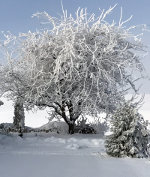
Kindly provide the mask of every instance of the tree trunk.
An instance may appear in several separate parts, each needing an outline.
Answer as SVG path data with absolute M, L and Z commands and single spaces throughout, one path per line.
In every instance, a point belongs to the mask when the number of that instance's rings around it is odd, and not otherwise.
M 20 132 L 21 131 L 23 130 L 24 126 L 24 121 L 25 117 L 24 113 L 24 109 L 22 101 L 19 99 L 17 99 L 17 100 L 14 107 L 14 120 L 13 124 L 15 129 Z
M 80 105 L 81 105 L 79 101 L 78 108 L 79 109 L 77 113 L 74 112 L 73 105 L 71 101 L 72 100 L 68 101 L 63 100 L 61 106 L 59 104 L 59 108 L 61 111 L 61 113 L 57 111 L 59 110 L 56 108 L 55 109 L 56 113 L 57 113 L 62 116 L 62 117 L 67 124 L 68 124 L 69 128 L 68 133 L 70 134 L 74 134 L 75 132 L 75 121 L 77 120 L 81 113 L 80 109 Z M 64 108 L 67 108 L 69 113 L 69 115 L 66 114 L 66 109 Z
M 75 132 L 74 133 L 75 126 L 75 122 L 71 123 L 69 123 L 68 126 L 69 126 L 69 130 L 68 133 L 70 134 L 74 134 Z
M 0 106 L 4 104 L 0 99 Z

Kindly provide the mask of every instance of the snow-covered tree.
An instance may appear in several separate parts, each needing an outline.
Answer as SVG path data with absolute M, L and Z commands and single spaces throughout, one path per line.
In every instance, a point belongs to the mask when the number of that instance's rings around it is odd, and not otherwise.
M 19 58 L 17 66 L 28 66 L 25 68 L 28 80 L 28 88 L 25 94 L 26 101 L 31 104 L 35 105 L 52 107 L 59 116 L 60 114 L 69 126 L 69 133 L 73 133 L 74 131 L 75 122 L 81 114 L 95 114 L 103 112 L 111 113 L 123 100 L 124 90 L 128 86 L 136 90 L 134 84 L 133 70 L 140 71 L 142 70 L 142 66 L 140 62 L 138 54 L 143 48 L 138 37 L 133 35 L 130 30 L 132 28 L 125 28 L 124 23 L 130 20 L 122 21 L 122 14 L 118 24 L 118 26 L 115 22 L 109 23 L 106 20 L 107 15 L 111 13 L 114 7 L 110 7 L 107 11 L 102 10 L 97 18 L 95 14 L 89 15 L 86 9 L 78 9 L 74 18 L 72 15 L 67 15 L 67 11 L 63 11 L 63 16 L 60 18 L 52 17 L 45 12 L 32 15 L 46 20 L 45 22 L 50 25 L 50 28 L 38 31 L 33 33 L 29 32 L 25 34 L 21 34 L 14 39 L 16 42 L 13 47 L 18 53 L 17 57 Z M 9 40 L 11 41 L 9 36 L 5 36 L 8 38 L 4 44 L 7 46 Z
M 23 100 L 25 99 L 25 95 L 26 91 L 30 88 L 28 86 L 30 81 L 29 78 L 28 73 L 29 65 L 26 65 L 25 61 L 24 63 L 20 62 L 18 57 L 17 56 L 15 48 L 11 49 L 11 45 L 14 45 L 11 43 L 14 39 L 13 36 L 9 35 L 7 35 L 6 42 L 5 40 L 3 44 L 0 43 L 0 49 L 4 51 L 5 55 L 3 57 L 3 64 L 0 65 L 0 96 L 4 96 L 11 100 L 15 102 L 18 98 Z M 5 44 L 6 43 L 8 44 Z
M 17 61 L 10 55 L 13 53 L 9 53 L 8 50 L 5 49 L 7 56 L 7 61 L 3 61 L 6 63 L 0 66 L 0 96 L 6 97 L 8 99 L 13 101 L 14 105 L 14 118 L 13 116 L 14 122 L 14 129 L 15 127 L 18 131 L 20 126 L 22 129 L 24 126 L 24 120 L 25 116 L 24 113 L 24 109 L 23 105 L 25 101 L 25 94 L 28 89 L 28 85 L 29 83 L 26 66 L 24 63 L 24 65 L 18 61 Z M 22 112 L 22 116 L 21 114 Z
M 110 155 L 116 157 L 122 157 L 126 156 L 142 158 L 140 157 L 148 157 L 148 155 L 149 155 L 147 146 L 148 144 L 148 132 L 146 123 L 143 118 L 138 112 L 135 105 L 130 103 L 125 103 L 121 108 L 116 111 L 111 120 L 113 134 L 108 136 L 105 143 L 106 143 L 106 152 Z

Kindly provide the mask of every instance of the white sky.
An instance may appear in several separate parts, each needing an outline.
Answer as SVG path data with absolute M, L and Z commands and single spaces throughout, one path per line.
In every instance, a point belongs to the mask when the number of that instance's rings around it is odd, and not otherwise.
M 29 111 L 30 112 L 25 112 L 25 125 L 27 126 L 34 127 L 38 127 L 42 125 L 47 123 L 48 121 L 48 114 L 46 110 L 40 110 L 35 112 Z M 4 102 L 4 105 L 0 106 L 0 123 L 11 123 L 13 122 L 14 110 L 13 106 L 11 105 L 13 104 L 12 101 L 8 101 L 4 98 L 0 99 Z

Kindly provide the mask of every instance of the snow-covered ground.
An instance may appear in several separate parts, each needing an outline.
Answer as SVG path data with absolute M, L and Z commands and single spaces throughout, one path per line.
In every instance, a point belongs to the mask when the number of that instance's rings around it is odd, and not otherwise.
M 18 137 L 14 136 L 8 136 L 0 135 L 0 177 L 150 177 L 150 163 L 149 159 L 142 159 L 120 158 L 113 158 L 106 155 L 104 145 L 104 140 L 99 137 L 99 135 L 53 135 L 47 134 L 39 136 L 35 136 L 35 134 L 29 134 L 23 138 Z

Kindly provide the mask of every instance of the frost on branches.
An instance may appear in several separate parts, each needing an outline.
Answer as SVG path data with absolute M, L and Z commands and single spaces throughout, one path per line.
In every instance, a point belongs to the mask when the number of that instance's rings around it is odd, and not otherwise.
M 25 34 L 21 34 L 17 37 L 6 35 L 6 40 L 3 47 L 7 46 L 14 41 L 13 46 L 14 50 L 18 52 L 18 60 L 15 60 L 19 70 L 22 68 L 27 85 L 25 85 L 26 91 L 22 93 L 28 106 L 37 105 L 41 107 L 46 106 L 53 108 L 57 114 L 61 116 L 69 126 L 69 133 L 74 133 L 75 121 L 79 118 L 81 114 L 91 115 L 103 112 L 110 113 L 123 101 L 123 96 L 125 92 L 126 88 L 132 88 L 136 91 L 134 84 L 133 70 L 142 72 L 142 65 L 137 54 L 144 49 L 143 48 L 138 37 L 133 35 L 130 31 L 133 27 L 127 29 L 123 26 L 129 19 L 125 21 L 122 21 L 122 14 L 118 24 L 113 21 L 112 23 L 108 23 L 106 20 L 107 15 L 110 14 L 114 7 L 106 11 L 102 10 L 97 18 L 95 14 L 89 15 L 86 9 L 78 9 L 75 16 L 67 15 L 67 11 L 63 11 L 63 16 L 60 18 L 53 17 L 45 12 L 32 15 L 45 20 L 44 23 L 48 24 L 50 28 L 35 32 L 29 32 Z M 11 58 L 9 54 L 7 51 L 7 57 Z M 19 76 L 20 80 L 24 78 Z M 11 59 L 11 66 L 13 62 Z M 25 65 L 27 67 L 20 67 Z
M 148 157 L 149 153 L 147 148 L 148 142 L 148 133 L 146 124 L 143 118 L 138 112 L 134 105 L 133 105 L 129 103 L 125 103 L 121 108 L 117 110 L 113 116 L 111 121 L 113 134 L 108 136 L 105 143 L 106 143 L 106 152 L 110 155 L 116 157 L 123 157 L 125 156 L 142 158 L 140 157 Z

